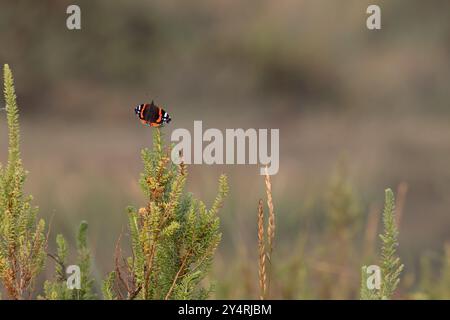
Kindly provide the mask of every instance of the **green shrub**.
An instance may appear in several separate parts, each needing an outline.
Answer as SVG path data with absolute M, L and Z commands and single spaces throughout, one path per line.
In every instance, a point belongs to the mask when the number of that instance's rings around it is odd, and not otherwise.
M 57 248 L 57 255 L 48 255 L 52 257 L 56 264 L 55 269 L 55 276 L 54 280 L 44 282 L 44 299 L 53 300 L 89 300 L 97 298 L 93 292 L 93 285 L 94 281 L 90 275 L 90 261 L 91 259 L 90 252 L 87 245 L 87 234 L 88 226 L 87 222 L 82 221 L 79 227 L 77 237 L 77 260 L 75 264 L 80 268 L 80 289 L 69 289 L 67 282 L 67 278 L 66 273 L 68 250 L 65 238 L 59 233 L 56 238 Z
M 390 299 L 393 295 L 400 281 L 400 275 L 404 266 L 400 263 L 400 259 L 397 255 L 398 239 L 398 232 L 395 217 L 395 202 L 394 195 L 391 189 L 387 189 L 385 192 L 385 204 L 383 214 L 384 233 L 379 236 L 382 242 L 381 253 L 381 285 L 379 290 L 375 289 L 371 290 L 367 289 L 367 275 L 365 265 L 362 269 L 361 299 L 368 300 Z
M 4 65 L 4 92 L 9 133 L 8 163 L 4 168 L 0 163 L 0 281 L 11 299 L 23 299 L 31 296 L 35 279 L 44 266 L 46 255 L 45 251 L 47 243 L 44 220 L 36 220 L 37 208 L 31 205 L 32 196 L 24 196 L 23 188 L 27 173 L 23 167 L 20 157 L 19 141 L 20 143 L 19 116 L 12 73 L 8 65 Z
M 110 299 L 193 299 L 206 298 L 211 288 L 206 289 L 199 285 L 210 267 L 214 253 L 220 241 L 218 212 L 228 192 L 226 176 L 222 175 L 219 180 L 219 192 L 211 208 L 208 210 L 203 202 L 194 198 L 192 194 L 183 192 L 187 176 L 185 164 L 175 165 L 170 159 L 170 148 L 163 150 L 163 144 L 159 129 L 154 129 L 153 150 L 145 149 L 141 152 L 144 168 L 140 181 L 141 188 L 147 199 L 147 205 L 138 210 L 133 207 L 128 208 L 129 229 L 131 240 L 132 255 L 127 258 L 123 257 L 118 243 L 116 250 L 115 269 L 104 282 L 103 291 L 105 298 Z

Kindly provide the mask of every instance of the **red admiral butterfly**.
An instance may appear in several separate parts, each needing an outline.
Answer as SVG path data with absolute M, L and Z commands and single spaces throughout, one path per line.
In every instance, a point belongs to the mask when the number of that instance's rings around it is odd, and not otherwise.
M 153 101 L 149 104 L 141 104 L 134 108 L 136 114 L 139 118 L 142 124 L 153 127 L 158 127 L 170 122 L 171 119 L 168 113 L 160 107 L 156 106 Z

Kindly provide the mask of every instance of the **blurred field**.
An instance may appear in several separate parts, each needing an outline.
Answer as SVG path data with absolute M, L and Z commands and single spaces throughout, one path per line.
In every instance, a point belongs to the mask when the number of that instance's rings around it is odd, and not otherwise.
M 140 149 L 151 144 L 151 130 L 140 125 L 132 112 L 135 105 L 153 99 L 165 107 L 174 120 L 164 131 L 167 138 L 174 128 L 193 128 L 193 120 L 203 120 L 204 127 L 227 128 L 280 128 L 280 172 L 273 178 L 277 228 L 275 253 L 274 298 L 356 298 L 359 285 L 360 259 L 364 253 L 364 229 L 369 211 L 381 209 L 384 189 L 406 182 L 409 188 L 400 229 L 400 254 L 406 266 L 400 290 L 401 297 L 411 298 L 419 285 L 420 261 L 427 255 L 441 256 L 446 242 L 450 242 L 450 147 L 450 2 L 442 0 L 425 1 L 366 1 L 294 0 L 249 2 L 227 1 L 193 1 L 190 5 L 167 1 L 142 1 L 138 3 L 123 1 L 78 1 L 82 11 L 82 31 L 72 32 L 65 28 L 65 9 L 70 1 L 6 1 L 0 3 L 0 62 L 10 64 L 15 74 L 19 105 L 21 109 L 22 151 L 25 166 L 30 172 L 26 186 L 40 208 L 40 215 L 52 221 L 50 243 L 58 232 L 70 238 L 79 222 L 84 219 L 90 223 L 90 242 L 94 257 L 95 277 L 100 280 L 112 269 L 114 246 L 126 223 L 125 206 L 144 202 L 137 180 L 142 167 L 139 157 Z M 221 215 L 223 238 L 211 278 L 217 282 L 216 298 L 257 298 L 256 223 L 258 198 L 264 197 L 264 183 L 257 166 L 202 166 L 189 166 L 188 189 L 201 198 L 213 201 L 217 176 L 224 171 L 229 177 L 231 194 Z M 346 167 L 345 176 L 351 185 L 361 218 L 358 235 L 350 239 L 348 260 L 339 262 L 339 249 L 329 231 L 326 200 L 330 182 L 340 162 Z M 380 3 L 383 11 L 383 30 L 371 33 L 365 27 L 365 11 L 369 3 Z M 0 139 L 0 162 L 6 159 L 7 140 Z M 443 262 L 433 257 L 432 266 L 435 275 Z M 6 138 L 6 123 L 0 121 L 0 134 Z M 333 287 L 333 277 L 337 277 L 341 290 Z

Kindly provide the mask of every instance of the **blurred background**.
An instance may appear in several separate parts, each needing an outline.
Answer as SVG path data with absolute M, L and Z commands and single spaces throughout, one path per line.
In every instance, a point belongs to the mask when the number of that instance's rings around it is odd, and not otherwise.
M 280 171 L 272 179 L 277 222 L 271 297 L 279 299 L 321 298 L 326 299 L 358 298 L 361 264 L 376 263 L 377 239 L 370 230 L 377 229 L 385 188 L 399 189 L 404 201 L 400 226 L 400 255 L 405 266 L 399 294 L 403 298 L 450 298 L 450 248 L 445 261 L 445 243 L 450 241 L 450 2 L 446 0 L 421 1 L 417 0 L 377 1 L 354 0 L 208 1 L 76 1 L 81 8 L 81 31 L 71 31 L 66 28 L 66 8 L 73 2 L 64 0 L 18 1 L 0 0 L 0 64 L 8 63 L 14 72 L 21 116 L 22 152 L 25 167 L 30 171 L 26 186 L 40 208 L 40 216 L 51 222 L 50 251 L 57 233 L 63 233 L 72 243 L 80 220 L 87 220 L 97 286 L 114 265 L 114 247 L 120 233 L 126 226 L 126 206 L 146 203 L 137 183 L 141 170 L 140 149 L 151 145 L 152 130 L 141 125 L 133 113 L 135 105 L 153 100 L 169 112 L 173 120 L 163 131 L 168 139 L 174 128 L 193 129 L 193 120 L 203 120 L 203 128 L 280 128 Z M 265 198 L 263 177 L 259 175 L 259 166 L 221 166 L 191 165 L 187 189 L 209 204 L 213 202 L 219 173 L 225 172 L 229 178 L 231 193 L 221 213 L 222 239 L 210 278 L 217 284 L 212 298 L 258 298 L 256 218 L 258 198 Z M 366 27 L 368 4 L 379 4 L 382 10 L 382 30 L 370 32 Z M 0 161 L 4 162 L 7 155 L 6 119 L 0 120 Z

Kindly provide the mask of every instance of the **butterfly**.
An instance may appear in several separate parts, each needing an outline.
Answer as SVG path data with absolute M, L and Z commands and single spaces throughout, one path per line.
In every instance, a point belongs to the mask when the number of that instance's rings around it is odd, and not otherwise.
M 142 124 L 152 127 L 158 127 L 163 125 L 167 123 L 170 123 L 171 119 L 168 113 L 160 107 L 154 104 L 153 100 L 150 104 L 141 104 L 135 107 L 134 111 L 140 120 Z

